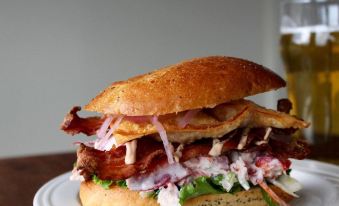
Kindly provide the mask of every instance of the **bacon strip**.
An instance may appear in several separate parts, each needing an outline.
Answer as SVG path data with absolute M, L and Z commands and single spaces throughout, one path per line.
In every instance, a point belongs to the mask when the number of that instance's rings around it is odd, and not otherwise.
M 185 146 L 182 152 L 182 157 L 180 158 L 180 162 L 183 162 L 196 157 L 201 156 L 208 156 L 209 154 L 209 152 L 212 146 L 212 141 L 207 139 L 203 140 L 201 140 L 195 143 Z M 221 154 L 231 150 L 236 149 L 237 146 L 239 141 L 239 140 L 238 136 L 237 138 L 233 138 L 227 139 L 223 145 Z
M 271 151 L 277 156 L 281 159 L 283 159 L 292 158 L 301 160 L 306 158 L 310 153 L 311 152 L 309 147 L 307 143 L 303 140 L 302 139 L 298 140 L 288 143 L 283 142 L 271 139 L 270 142 L 269 146 L 271 147 Z
M 122 146 L 113 149 L 107 152 L 100 151 L 90 147 L 81 144 L 77 154 L 78 154 L 77 166 L 78 170 L 82 169 L 82 175 L 84 175 L 85 179 L 89 179 L 92 174 L 97 174 L 102 179 L 108 179 L 115 180 L 126 179 L 137 174 L 143 174 L 151 172 L 156 168 L 161 165 L 167 164 L 167 160 L 166 153 L 161 142 L 158 142 L 149 138 L 143 138 L 138 141 L 136 162 L 133 164 L 127 165 L 124 160 L 126 152 L 126 148 Z M 211 146 L 211 141 L 207 140 L 203 140 L 189 145 L 183 149 L 183 154 L 181 159 L 180 157 L 180 162 L 200 156 L 207 156 Z M 236 148 L 237 143 L 230 143 L 228 144 L 224 144 L 223 150 L 225 151 Z
M 277 105 L 277 109 L 278 111 L 283 112 L 287 114 L 289 114 L 292 109 L 292 104 L 290 100 L 288 99 L 279 99 Z
M 126 146 L 121 146 L 113 149 L 107 152 L 97 150 L 93 148 L 88 147 L 82 144 L 79 148 L 77 153 L 78 157 L 77 164 L 77 170 L 82 169 L 82 175 L 87 179 L 91 178 L 91 174 L 96 174 L 102 179 L 108 179 L 115 180 L 126 179 L 132 176 L 137 173 L 143 173 L 151 171 L 156 163 L 156 165 L 161 164 L 162 160 L 166 160 L 166 155 L 161 143 L 155 141 L 150 139 L 145 138 L 138 141 L 136 163 L 128 165 L 125 162 Z
M 81 133 L 83 133 L 89 136 L 96 134 L 96 132 L 101 126 L 104 121 L 105 120 L 99 117 L 95 117 L 81 118 L 76 114 L 81 110 L 81 107 L 75 105 L 65 117 L 61 125 L 61 130 L 65 131 L 67 134 L 74 135 Z
M 88 147 L 82 144 L 78 151 L 78 159 L 77 166 L 79 170 L 82 169 L 82 175 L 84 175 L 86 179 L 90 178 L 92 174 L 97 174 L 102 179 L 109 179 L 114 180 L 125 179 L 138 174 L 144 174 L 149 173 L 159 166 L 167 164 L 167 157 L 162 143 L 154 140 L 150 137 L 145 137 L 138 140 L 136 161 L 134 164 L 128 165 L 125 164 L 125 158 L 126 150 L 124 145 L 117 148 L 113 148 L 109 151 L 105 152 Z M 290 165 L 288 158 L 305 158 L 308 149 L 306 144 L 292 143 L 299 145 L 294 147 L 287 145 L 280 145 L 281 143 L 271 139 L 269 144 L 261 145 L 260 146 L 252 145 L 248 146 L 246 151 L 253 151 L 266 152 L 279 159 L 283 166 L 284 170 L 288 169 Z M 212 146 L 212 139 L 203 139 L 190 144 L 186 145 L 182 151 L 182 155 L 178 162 L 184 162 L 190 159 L 202 156 L 207 156 Z M 222 151 L 223 154 L 235 149 L 238 145 L 242 129 L 239 129 L 220 139 L 225 141 Z M 266 129 L 253 129 L 249 132 L 249 136 L 252 139 L 263 138 L 262 134 Z M 179 145 L 173 145 L 176 147 Z

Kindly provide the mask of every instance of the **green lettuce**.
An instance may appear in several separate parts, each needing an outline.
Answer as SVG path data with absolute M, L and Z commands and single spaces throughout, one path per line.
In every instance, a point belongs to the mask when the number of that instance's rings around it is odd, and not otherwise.
M 119 180 L 115 181 L 115 184 L 120 187 L 123 188 L 127 188 L 127 184 L 125 180 Z
M 235 173 L 233 172 L 229 172 L 225 175 L 220 174 L 218 175 L 210 178 L 215 186 L 216 184 L 222 191 L 227 192 L 229 192 L 225 190 L 228 190 L 232 193 L 233 188 L 236 184 L 238 181 Z M 222 185 L 222 181 L 224 181 L 229 185 Z M 226 187 L 228 188 L 223 188 Z
M 226 192 L 226 191 L 223 187 L 221 183 L 221 181 L 225 178 L 224 175 L 221 174 L 216 176 L 210 178 L 210 179 L 213 184 L 214 185 L 221 191 Z
M 212 184 L 211 178 L 205 177 L 199 177 L 190 183 L 180 188 L 179 195 L 180 204 L 183 205 L 184 202 L 188 199 L 207 194 L 216 194 L 223 193 L 224 191 Z
M 125 180 L 119 180 L 115 181 L 109 180 L 101 180 L 98 176 L 94 175 L 92 177 L 92 181 L 96 184 L 101 186 L 105 189 L 109 189 L 110 186 L 114 183 L 118 186 L 123 188 L 127 188 L 127 185 Z
M 102 186 L 104 189 L 110 189 L 108 188 L 112 185 L 113 181 L 111 180 L 103 180 L 99 179 L 99 177 L 95 175 L 94 176 L 93 174 L 92 179 L 95 184 Z
M 227 193 L 227 192 L 223 187 L 221 183 L 225 178 L 228 181 L 233 185 L 229 193 L 233 194 L 235 193 L 243 190 L 242 186 L 239 183 L 234 173 L 230 173 L 226 175 L 220 175 L 222 174 L 212 177 L 201 177 L 197 178 L 193 181 L 192 182 L 181 187 L 179 191 L 179 197 L 180 203 L 182 206 L 184 202 L 189 199 L 199 196 L 209 194 L 216 194 Z

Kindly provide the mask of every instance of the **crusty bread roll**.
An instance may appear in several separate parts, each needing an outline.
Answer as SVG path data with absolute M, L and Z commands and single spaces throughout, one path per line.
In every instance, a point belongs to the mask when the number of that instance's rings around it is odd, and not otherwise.
M 182 62 L 175 65 L 168 66 L 147 74 L 135 77 L 127 80 L 114 83 L 104 90 L 87 105 L 85 106 L 85 110 L 106 114 L 121 114 L 130 116 L 159 115 L 181 112 L 182 111 L 200 108 L 210 108 L 222 103 L 279 88 L 285 86 L 285 81 L 271 71 L 262 66 L 252 62 L 238 58 L 218 56 L 198 58 Z
M 106 114 L 134 116 L 157 115 L 162 115 L 176 113 L 188 110 L 204 108 L 212 108 L 223 103 L 241 99 L 248 96 L 276 89 L 285 86 L 285 81 L 271 71 L 262 66 L 252 62 L 238 58 L 218 56 L 212 56 L 189 60 L 173 65 L 165 67 L 150 73 L 132 78 L 125 81 L 115 82 L 103 91 L 88 104 L 85 106 L 85 110 Z M 90 181 L 82 183 L 80 187 L 80 198 L 83 206 L 158 206 L 156 199 L 140 197 L 139 192 L 133 191 L 116 186 L 112 186 L 108 191 Z M 252 188 L 248 191 L 244 191 L 233 194 L 203 195 L 186 201 L 184 206 L 214 206 L 218 205 L 241 206 L 262 206 L 266 205 L 259 188 Z M 291 200 L 292 197 L 276 187 L 272 187 L 279 197 L 287 201 Z M 126 127 L 125 135 L 136 129 L 140 129 L 139 125 Z M 171 141 L 171 130 L 167 128 L 166 121 L 163 121 Z M 146 134 L 147 129 L 142 129 L 142 135 L 134 138 L 139 138 Z M 211 136 L 210 132 L 204 136 Z M 156 129 L 152 128 L 154 134 Z M 124 140 L 125 142 L 133 139 Z M 124 125 L 123 121 L 120 125 Z
M 139 192 L 133 191 L 116 186 L 112 186 L 109 190 L 106 190 L 100 186 L 95 184 L 91 181 L 81 182 L 79 194 L 82 206 L 158 206 L 156 200 L 149 198 L 140 198 Z
M 142 198 L 138 192 L 128 190 L 117 186 L 112 186 L 108 191 L 90 181 L 81 183 L 79 195 L 83 206 L 159 206 L 156 200 L 152 198 Z M 262 194 L 259 188 L 251 188 L 250 190 L 246 191 L 239 192 L 234 194 L 227 193 L 223 194 L 203 195 L 192 199 L 187 200 L 183 206 L 221 206 L 225 205 L 230 206 L 267 206 L 266 202 L 263 199 Z M 274 186 L 270 186 L 275 192 L 278 196 L 287 202 L 291 201 L 293 197 Z

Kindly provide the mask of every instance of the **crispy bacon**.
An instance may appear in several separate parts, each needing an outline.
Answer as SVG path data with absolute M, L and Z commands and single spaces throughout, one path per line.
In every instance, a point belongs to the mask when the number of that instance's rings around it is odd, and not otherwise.
M 203 139 L 193 143 L 186 146 L 185 146 L 182 152 L 182 156 L 180 159 L 181 162 L 183 162 L 196 157 L 201 156 L 208 156 L 210 150 L 212 146 L 212 140 L 208 139 Z M 239 137 L 233 137 L 235 138 L 231 138 L 227 139 L 223 145 L 222 149 L 222 153 L 224 153 L 228 151 L 236 149 L 237 146 L 239 141 Z
M 78 155 L 77 166 L 78 170 L 82 170 L 82 174 L 86 180 L 90 178 L 92 174 L 97 174 L 99 178 L 104 179 L 110 179 L 115 180 L 126 179 L 132 176 L 137 173 L 143 173 L 151 171 L 155 165 L 157 165 L 166 160 L 166 154 L 163 148 L 161 143 L 150 139 L 151 138 L 144 138 L 138 141 L 136 162 L 133 164 L 125 164 L 125 158 L 126 150 L 125 146 L 121 146 L 117 148 L 114 148 L 106 152 L 97 150 L 93 148 L 81 144 L 78 150 L 77 155 Z
M 301 160 L 306 158 L 310 153 L 310 149 L 308 145 L 304 140 L 300 139 L 287 143 L 275 140 L 270 140 L 270 144 L 269 145 L 276 156 L 282 159 L 292 158 Z
M 283 112 L 287 114 L 289 114 L 292 108 L 292 104 L 290 100 L 288 99 L 279 99 L 277 105 L 277 110 L 281 112 Z
M 151 172 L 160 165 L 163 165 L 167 163 L 167 159 L 165 151 L 161 142 L 158 142 L 147 137 L 139 140 L 138 141 L 136 162 L 134 164 L 126 165 L 124 161 L 126 150 L 124 145 L 106 152 L 100 151 L 90 147 L 81 144 L 78 150 L 77 170 L 82 170 L 82 175 L 89 180 L 92 174 L 97 174 L 102 179 L 108 179 L 115 180 L 126 179 L 138 173 L 141 174 Z M 184 147 L 182 156 L 180 159 L 181 162 L 200 156 L 207 156 L 212 144 L 211 145 L 211 140 L 201 140 Z M 237 144 L 236 140 L 226 141 L 223 147 L 223 151 L 228 151 L 236 148 Z
M 154 171 L 159 165 L 163 165 L 167 163 L 167 157 L 162 143 L 152 139 L 151 137 L 145 137 L 138 140 L 136 162 L 130 165 L 126 165 L 124 161 L 126 150 L 124 145 L 106 152 L 96 150 L 82 144 L 78 151 L 78 157 L 77 168 L 82 170 L 82 175 L 84 175 L 85 179 L 89 179 L 92 174 L 96 174 L 102 179 L 111 179 L 113 180 L 126 179 L 137 174 L 144 174 Z M 266 144 L 258 146 L 253 144 L 243 150 L 252 151 L 266 152 L 279 159 L 285 171 L 290 167 L 290 162 L 287 158 L 294 158 L 301 159 L 305 158 L 309 150 L 306 144 L 299 141 L 293 142 L 289 144 L 272 139 L 270 139 L 269 144 Z M 182 162 L 201 156 L 207 156 L 212 146 L 212 139 L 203 139 L 184 146 L 181 157 L 178 161 Z M 242 129 L 238 129 L 231 134 L 222 138 L 222 140 L 226 140 L 223 146 L 222 152 L 223 154 L 236 149 L 239 142 L 240 137 L 242 133 Z M 261 137 L 261 139 L 265 129 L 253 129 L 248 133 L 252 140 Z M 286 131 L 287 135 L 290 131 Z M 174 146 L 177 147 L 176 143 Z
M 101 117 L 96 117 L 80 118 L 77 114 L 81 109 L 82 108 L 78 106 L 74 106 L 66 116 L 63 121 L 61 125 L 61 130 L 62 130 L 71 135 L 75 135 L 80 133 L 84 133 L 88 136 L 94 135 L 96 132 L 101 126 L 104 120 L 105 119 L 99 118 Z

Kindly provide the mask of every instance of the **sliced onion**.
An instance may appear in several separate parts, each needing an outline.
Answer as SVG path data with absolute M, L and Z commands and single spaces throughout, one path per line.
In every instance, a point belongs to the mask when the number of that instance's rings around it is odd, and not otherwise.
M 113 119 L 113 115 L 112 117 L 111 115 L 107 117 L 103 123 L 99 130 L 97 130 L 97 135 L 99 138 L 103 138 L 105 135 L 109 126 L 111 123 Z
M 104 137 L 95 142 L 94 148 L 100 150 L 104 151 L 108 151 L 112 148 L 115 143 L 115 139 L 113 138 L 111 138 L 111 136 L 113 133 L 119 126 L 121 122 L 124 117 L 125 116 L 119 116 L 115 121 L 113 125 L 113 126 L 110 127 L 110 129 Z
M 156 116 L 151 117 L 151 119 L 152 124 L 156 127 L 156 128 L 160 136 L 164 146 L 168 160 L 169 165 L 174 163 L 173 153 L 172 155 L 171 147 L 168 140 L 166 132 L 162 124 L 158 121 L 158 117 Z
M 145 191 L 154 190 L 159 188 L 167 184 L 168 183 L 176 183 L 190 175 L 190 171 L 183 166 L 179 163 L 175 163 L 170 165 L 168 164 L 159 167 L 151 173 L 147 174 L 139 174 L 126 179 L 126 184 L 127 182 L 128 189 L 136 191 Z
M 280 206 L 291 206 L 287 203 L 276 194 L 264 181 L 261 181 L 259 182 L 258 183 L 263 190 L 269 194 L 271 198 L 275 200 Z
M 229 170 L 229 162 L 227 157 L 225 156 L 220 156 L 218 157 L 200 157 L 194 158 L 184 162 L 183 165 L 188 169 L 194 173 L 191 176 L 197 177 L 202 176 L 208 176 L 208 177 L 212 176 L 216 176 L 220 174 L 226 175 Z
M 110 137 L 112 138 L 109 138 L 105 144 L 103 144 L 102 151 L 107 151 L 111 150 L 114 145 L 116 145 L 116 141 L 114 137 Z
M 118 117 L 112 127 L 111 127 L 109 132 L 111 132 L 111 134 L 118 128 L 120 124 L 124 117 L 123 115 L 122 115 Z
M 195 110 L 190 110 L 186 112 L 184 116 L 178 120 L 178 125 L 180 128 L 184 128 L 187 124 L 189 124 L 192 119 L 200 110 L 201 109 L 193 109 Z
M 160 189 L 157 200 L 157 204 L 158 202 L 160 206 L 181 206 L 179 196 L 179 192 L 178 188 L 175 184 L 171 183 L 168 183 L 167 185 L 161 188 Z

